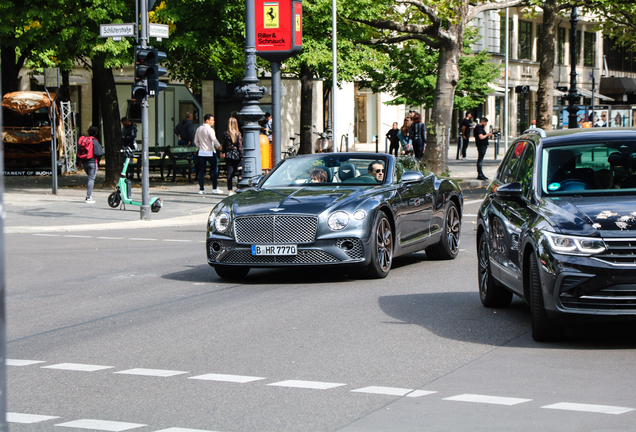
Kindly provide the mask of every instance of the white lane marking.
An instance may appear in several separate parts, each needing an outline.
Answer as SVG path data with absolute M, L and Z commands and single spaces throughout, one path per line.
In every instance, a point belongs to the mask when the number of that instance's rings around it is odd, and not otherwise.
M 124 239 L 124 237 L 97 237 L 97 239 L 101 239 L 116 240 Z
M 436 391 L 428 391 L 420 390 L 416 390 L 406 395 L 406 397 L 419 397 L 428 395 L 433 394 L 438 392 Z
M 214 431 L 206 430 L 194 429 L 171 427 L 172 428 L 164 429 L 154 432 L 216 432 Z
M 129 238 L 129 240 L 133 240 L 148 241 L 156 241 L 159 239 L 143 238 Z
M 171 239 L 164 239 L 161 241 L 172 242 L 191 242 L 191 240 L 187 240 Z
M 468 205 L 478 203 L 482 203 L 483 201 L 483 199 L 478 199 L 480 200 L 476 200 L 464 201 L 463 205 Z
M 227 382 L 242 383 L 246 383 L 266 379 L 262 377 L 242 376 L 238 375 L 216 374 L 205 374 L 197 376 L 187 378 L 189 379 L 204 380 Z
M 16 423 L 29 424 L 36 423 L 58 418 L 60 418 L 56 416 L 52 416 L 38 415 L 17 413 L 7 412 L 6 415 L 6 421 L 10 423 Z
M 372 394 L 388 395 L 393 396 L 403 396 L 413 391 L 413 389 L 395 388 L 391 387 L 373 386 L 361 388 L 359 389 L 351 390 L 351 392 L 365 393 Z
M 35 236 L 39 236 L 52 237 L 57 237 L 62 235 L 56 234 L 32 234 Z
M 27 366 L 35 364 L 44 363 L 46 362 L 44 361 L 27 360 L 13 359 L 7 359 L 6 361 L 6 365 L 9 366 Z
M 463 217 L 477 217 L 477 214 L 463 214 Z
M 287 380 L 283 381 L 269 384 L 267 385 L 272 386 L 289 387 L 296 388 L 317 389 L 324 390 L 329 389 L 341 386 L 345 386 L 346 384 L 337 383 L 321 382 L 310 381 L 294 380 Z
M 124 422 L 89 419 L 82 419 L 73 421 L 54 425 L 57 426 L 84 429 L 89 429 L 101 431 L 117 432 L 124 431 L 146 426 L 145 424 L 128 423 Z
M 445 400 L 456 401 L 469 402 L 482 403 L 502 405 L 507 405 L 509 406 L 531 401 L 533 399 L 527 399 L 504 397 L 470 394 L 464 394 L 442 399 Z
M 144 376 L 169 377 L 188 373 L 190 372 L 182 371 L 166 370 L 152 369 L 137 368 L 121 371 L 115 372 L 113 373 L 117 374 L 139 375 Z
M 92 238 L 92 236 L 76 235 L 64 235 L 64 237 L 77 238 Z
M 42 366 L 41 368 L 57 369 L 62 370 L 82 371 L 91 372 L 107 369 L 114 368 L 111 366 L 105 366 L 84 364 L 66 363 L 57 364 L 48 366 Z
M 612 414 L 616 415 L 626 413 L 635 410 L 632 408 L 613 406 L 598 405 L 588 404 L 570 403 L 562 402 L 563 403 L 558 403 L 541 407 L 541 408 L 572 411 L 583 412 L 599 413 L 608 414 Z

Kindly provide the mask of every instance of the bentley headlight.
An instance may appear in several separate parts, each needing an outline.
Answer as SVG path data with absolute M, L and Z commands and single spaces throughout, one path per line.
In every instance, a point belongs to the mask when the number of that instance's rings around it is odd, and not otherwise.
M 229 215 L 225 212 L 221 212 L 216 215 L 216 217 L 214 221 L 214 226 L 217 231 L 221 233 L 223 233 L 228 229 L 230 224 L 230 220 Z
M 348 214 L 342 211 L 338 211 L 330 215 L 328 219 L 328 224 L 331 230 L 341 230 L 345 228 L 349 223 L 349 218 Z
M 601 253 L 606 250 L 605 242 L 602 239 L 594 238 L 570 236 L 566 236 L 549 232 L 544 232 L 547 238 L 551 249 L 557 253 L 572 255 L 589 255 Z

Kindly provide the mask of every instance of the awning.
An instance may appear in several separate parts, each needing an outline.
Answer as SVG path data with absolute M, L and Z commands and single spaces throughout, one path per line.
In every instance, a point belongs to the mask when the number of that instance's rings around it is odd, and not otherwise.
M 88 84 L 90 83 L 83 78 L 84 77 L 78 76 L 69 76 L 69 85 L 83 85 Z M 38 82 L 38 84 L 43 85 L 44 83 L 44 76 L 42 75 L 34 75 L 33 78 L 35 78 Z
M 591 98 L 593 93 L 589 90 L 582 88 L 577 88 L 578 92 L 583 96 Z M 615 99 L 604 95 L 599 93 L 600 92 L 595 92 L 593 97 L 598 98 L 604 100 L 610 101 L 614 101 Z
M 489 83 L 488 86 L 495 92 L 501 93 L 505 94 L 506 91 L 505 88 L 492 83 Z
M 601 77 L 599 87 L 599 91 L 605 94 L 616 95 L 625 95 L 629 91 L 636 95 L 636 79 L 632 78 L 622 77 Z

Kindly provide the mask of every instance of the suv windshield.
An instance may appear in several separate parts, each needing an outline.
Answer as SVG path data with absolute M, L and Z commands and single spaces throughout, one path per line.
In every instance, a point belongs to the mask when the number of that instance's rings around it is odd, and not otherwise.
M 284 160 L 266 179 L 263 184 L 264 188 L 299 186 L 303 185 L 310 186 L 359 185 L 371 186 L 384 183 L 386 176 L 387 158 L 382 156 L 342 155 L 335 155 L 331 154 L 326 156 L 299 157 Z
M 542 176 L 541 181 L 543 194 L 552 196 L 609 193 L 636 192 L 636 142 L 630 141 L 622 142 L 597 143 L 574 146 L 551 147 L 543 149 L 542 160 Z

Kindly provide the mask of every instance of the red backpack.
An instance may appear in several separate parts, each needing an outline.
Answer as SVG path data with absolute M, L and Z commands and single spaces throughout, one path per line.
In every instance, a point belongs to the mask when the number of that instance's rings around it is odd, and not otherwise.
M 78 159 L 94 159 L 93 146 L 93 138 L 89 136 L 81 136 L 78 141 Z

